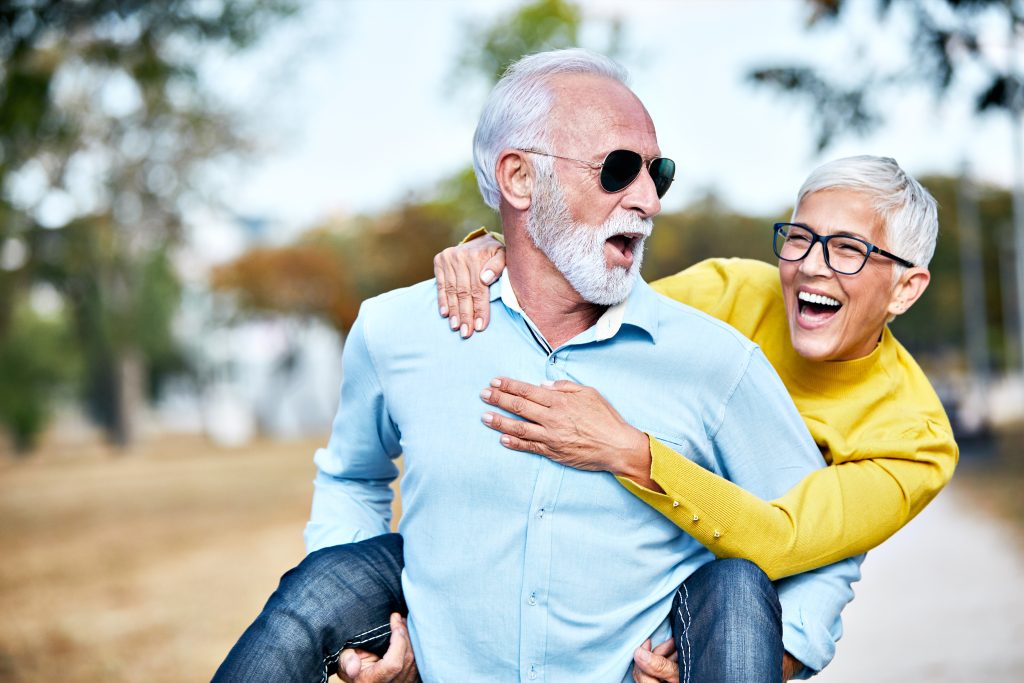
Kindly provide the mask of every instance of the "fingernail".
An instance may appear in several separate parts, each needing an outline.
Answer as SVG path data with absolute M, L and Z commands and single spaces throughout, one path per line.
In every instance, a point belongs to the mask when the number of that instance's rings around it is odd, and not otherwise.
M 481 274 L 481 280 L 486 284 L 490 284 L 493 280 L 495 276 L 494 272 L 489 269 L 485 269 Z
M 469 326 L 467 324 L 463 324 L 460 328 L 462 338 L 467 338 L 470 334 L 469 330 Z
M 484 323 L 482 318 L 476 318 L 474 325 L 474 330 L 478 332 L 483 331 Z
M 440 315 L 445 318 L 448 314 L 448 307 L 446 306 L 441 306 L 440 309 Z
M 449 318 L 450 322 L 451 330 L 455 330 L 459 328 L 459 319 L 457 315 L 453 315 L 453 316 Z
M 482 418 L 483 422 L 486 424 L 490 424 L 493 422 L 494 416 L 492 413 L 485 413 Z
M 480 397 L 485 400 L 489 400 L 491 396 L 492 393 L 490 389 L 486 389 L 482 391 L 481 390 Z
M 501 443 L 506 446 L 510 445 L 511 441 L 511 437 L 507 436 L 508 435 L 503 435 L 500 439 Z
M 647 650 L 643 648 L 639 648 L 636 653 L 636 658 L 643 662 L 649 662 L 651 657 L 651 653 Z
M 553 387 L 555 383 L 554 381 L 550 380 L 546 380 L 541 383 L 542 386 L 547 387 Z
M 490 385 L 493 387 L 500 388 L 501 384 L 501 381 L 496 378 L 491 380 Z

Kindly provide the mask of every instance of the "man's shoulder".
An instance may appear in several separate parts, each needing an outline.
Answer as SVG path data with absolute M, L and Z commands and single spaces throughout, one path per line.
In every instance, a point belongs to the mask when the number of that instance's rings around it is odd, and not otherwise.
M 431 279 L 405 287 L 387 291 L 363 301 L 360 307 L 356 325 L 361 327 L 366 335 L 376 342 L 386 341 L 392 342 L 401 337 L 411 335 L 421 338 L 434 332 L 441 334 L 448 332 L 448 327 L 438 313 L 435 279 Z
M 360 316 L 392 316 L 398 314 L 415 318 L 432 314 L 437 315 L 436 280 L 430 279 L 405 287 L 390 290 L 364 300 L 360 308 Z

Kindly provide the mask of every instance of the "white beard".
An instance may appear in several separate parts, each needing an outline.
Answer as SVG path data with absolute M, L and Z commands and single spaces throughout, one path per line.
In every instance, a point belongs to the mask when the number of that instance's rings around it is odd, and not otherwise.
M 585 301 L 601 305 L 613 305 L 624 301 L 632 290 L 642 265 L 645 240 L 651 234 L 653 221 L 630 212 L 615 215 L 597 227 L 572 220 L 561 187 L 553 176 L 540 177 L 527 223 L 527 231 L 534 243 L 547 257 Z M 608 238 L 621 234 L 641 234 L 633 243 L 633 261 L 630 267 L 608 266 L 605 255 L 605 243 Z

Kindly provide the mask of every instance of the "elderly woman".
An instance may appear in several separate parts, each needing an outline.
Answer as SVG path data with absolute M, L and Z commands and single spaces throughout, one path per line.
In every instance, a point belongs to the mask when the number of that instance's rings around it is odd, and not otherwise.
M 517 420 L 497 412 L 486 412 L 484 423 L 502 433 L 501 442 L 509 448 L 537 453 L 572 467 L 612 472 L 624 486 L 700 541 L 719 558 L 742 558 L 755 563 L 773 580 L 865 552 L 883 542 L 922 510 L 951 478 L 959 455 L 945 411 L 922 370 L 889 330 L 887 323 L 910 308 L 926 289 L 938 230 L 935 200 L 890 158 L 859 156 L 833 161 L 815 169 L 799 191 L 792 222 L 775 224 L 773 243 L 779 266 L 741 259 L 710 259 L 652 284 L 657 291 L 727 322 L 759 345 L 785 384 L 829 466 L 813 472 L 781 498 L 765 502 L 686 458 L 686 444 L 667 444 L 628 425 L 595 390 L 565 381 L 542 387 L 497 377 L 484 401 L 525 419 Z M 444 252 L 435 259 L 441 313 L 486 328 L 486 296 L 473 295 L 477 272 L 485 285 L 504 267 L 501 245 L 485 236 Z M 647 648 L 636 657 L 638 670 L 667 679 L 674 665 Z M 687 624 L 673 624 L 682 657 L 691 656 L 681 635 Z M 468 337 L 473 331 L 456 320 L 452 327 Z M 765 444 L 766 457 L 787 444 Z

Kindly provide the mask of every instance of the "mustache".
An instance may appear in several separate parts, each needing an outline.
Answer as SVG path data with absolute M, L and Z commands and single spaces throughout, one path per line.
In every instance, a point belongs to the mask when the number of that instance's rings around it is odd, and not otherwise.
M 614 216 L 610 218 L 600 225 L 596 237 L 603 241 L 615 235 L 627 234 L 641 238 L 649 237 L 653 229 L 653 220 L 649 218 L 642 218 L 633 212 Z

